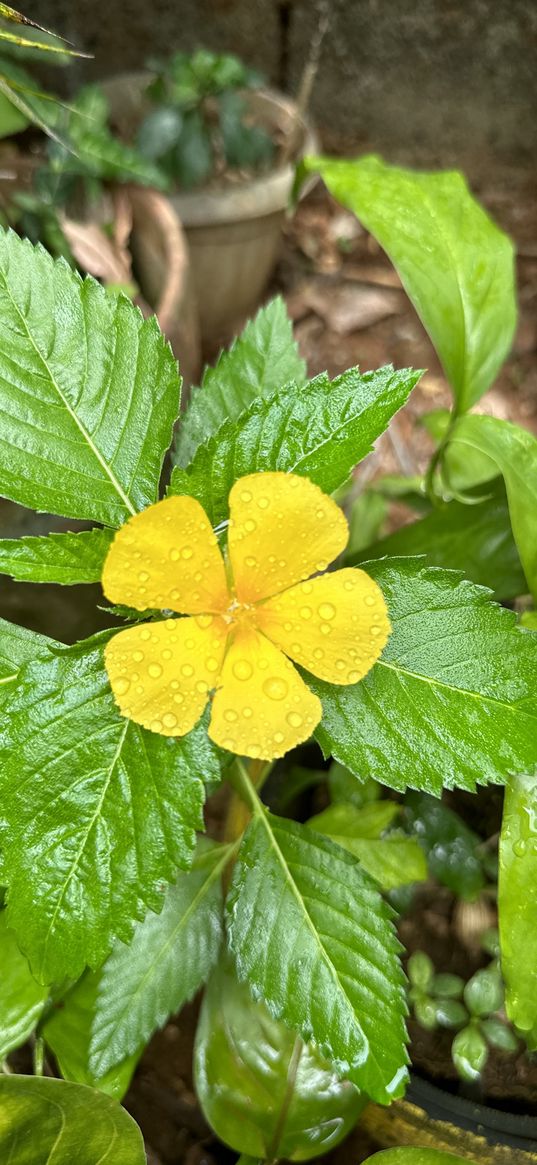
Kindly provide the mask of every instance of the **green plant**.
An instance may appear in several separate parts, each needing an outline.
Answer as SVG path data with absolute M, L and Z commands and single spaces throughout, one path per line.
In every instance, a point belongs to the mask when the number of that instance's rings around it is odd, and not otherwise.
M 152 63 L 157 75 L 146 90 L 155 107 L 145 118 L 138 133 L 138 145 L 143 154 L 158 165 L 170 181 L 186 188 L 194 187 L 231 171 L 249 170 L 257 171 L 270 166 L 275 150 L 274 142 L 262 126 L 257 125 L 250 114 L 244 91 L 259 85 L 260 77 L 234 56 L 199 50 L 193 54 L 176 53 L 165 63 Z
M 72 56 L 85 56 L 71 49 L 61 39 L 10 7 L 0 4 L 0 40 L 2 44 L 0 58 L 0 138 L 20 132 L 30 124 L 36 125 L 49 135 L 54 137 L 54 127 L 58 111 L 58 100 L 48 94 L 36 91 L 31 74 L 21 66 L 20 60 L 26 57 L 31 60 L 43 54 L 49 54 L 52 61 L 58 64 L 65 63 Z M 9 27 L 13 24 L 34 30 L 32 36 L 15 34 Z
M 382 540 L 346 555 L 347 527 L 340 506 L 353 507 L 348 479 L 412 391 L 420 373 L 390 368 L 307 380 L 281 300 L 268 305 L 206 375 L 178 424 L 166 498 L 160 502 L 162 464 L 179 410 L 180 385 L 175 364 L 154 320 L 142 321 L 136 309 L 10 233 L 0 234 L 0 399 L 2 407 L 0 490 L 18 504 L 89 522 L 83 533 L 0 540 L 0 570 L 17 579 L 68 584 L 99 581 L 123 625 L 69 647 L 3 621 L 0 655 L 2 712 L 0 791 L 6 957 L 14 966 L 4 1056 L 37 1024 L 36 1068 L 44 1041 L 67 1079 L 121 1097 L 150 1035 L 206 983 L 195 1054 L 199 1098 L 216 1132 L 246 1160 L 306 1159 L 330 1148 L 352 1125 L 366 1096 L 387 1105 L 406 1089 L 405 988 L 392 909 L 385 896 L 426 875 L 420 838 L 406 835 L 397 793 L 411 788 L 437 797 L 445 789 L 504 783 L 507 793 L 500 889 L 500 927 L 507 1013 L 526 1034 L 537 1023 L 527 952 L 534 940 L 530 912 L 535 855 L 533 815 L 537 702 L 537 637 L 474 578 L 475 511 L 491 529 L 486 500 L 473 507 L 469 490 L 503 474 L 507 497 L 493 519 L 504 540 L 509 522 L 529 588 L 535 591 L 531 498 L 537 478 L 536 441 L 515 426 L 465 411 L 488 385 L 508 349 L 514 318 L 511 246 L 453 176 L 418 176 L 370 162 L 316 162 L 339 198 L 354 206 L 393 253 L 411 295 L 420 305 L 424 266 L 443 306 L 436 314 L 429 294 L 421 310 L 452 380 L 456 406 L 435 453 L 419 505 L 449 520 L 436 566 L 437 541 L 430 537 L 425 554 L 383 556 Z M 223 781 L 228 787 L 228 813 L 220 837 L 203 839 L 203 802 Z M 292 813 L 293 799 L 310 786 L 324 797 L 305 825 Z M 468 481 L 468 443 L 488 457 L 488 477 Z M 524 956 L 513 899 L 522 884 L 528 897 Z M 450 464 L 451 495 L 443 470 L 464 445 L 464 486 Z M 467 225 L 467 250 L 453 243 L 454 222 Z M 486 869 L 478 863 L 465 892 L 472 898 Z M 455 530 L 457 570 L 449 566 L 449 530 Z M 312 736 L 323 751 L 295 753 Z M 269 1101 L 261 1099 L 264 1073 L 270 1073 Z M 412 1149 L 434 1165 L 443 1155 Z M 366 219 L 368 200 L 384 220 Z M 319 1085 L 331 1100 L 321 1112 Z M 402 1149 L 383 1160 L 406 1160 Z

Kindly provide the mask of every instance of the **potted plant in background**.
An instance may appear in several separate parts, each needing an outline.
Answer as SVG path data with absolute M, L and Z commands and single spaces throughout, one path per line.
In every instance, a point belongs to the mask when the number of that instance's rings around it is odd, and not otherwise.
M 312 133 L 294 100 L 260 86 L 259 77 L 234 57 L 201 50 L 191 55 L 177 53 L 165 64 L 156 65 L 153 76 L 134 74 L 112 80 L 105 85 L 116 125 L 127 141 L 136 139 L 140 150 L 160 167 L 171 185 L 170 197 L 186 233 L 191 256 L 194 287 L 198 302 L 202 337 L 210 344 L 229 337 L 233 326 L 256 310 L 277 261 L 282 227 L 293 186 L 296 160 L 315 147 Z

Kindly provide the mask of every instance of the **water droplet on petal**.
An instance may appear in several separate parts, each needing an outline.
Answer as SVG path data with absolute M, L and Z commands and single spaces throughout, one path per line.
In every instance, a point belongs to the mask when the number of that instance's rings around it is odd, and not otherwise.
M 344 660 L 338 659 L 335 663 L 336 670 L 340 671 L 344 671 L 346 668 L 346 663 Z
M 115 691 L 117 695 L 124 695 L 128 690 L 130 686 L 130 680 L 126 678 L 118 678 L 115 682 Z
M 213 621 L 213 616 L 209 614 L 203 614 L 198 616 L 196 620 L 197 624 L 200 629 L 207 629 L 212 625 Z
M 308 595 L 312 593 L 313 587 L 311 583 L 309 582 L 304 582 L 301 589 L 302 589 L 302 594 L 304 595 Z
M 257 566 L 257 560 L 255 557 L 251 556 L 247 556 L 244 561 L 245 561 L 245 565 L 249 567 L 249 568 L 253 568 Z
M 344 589 L 348 591 L 352 591 L 354 589 L 355 583 L 348 579 L 344 581 Z
M 163 717 L 163 723 L 166 728 L 172 729 L 176 727 L 178 722 L 177 718 L 174 714 L 170 713 L 166 713 Z
M 141 583 L 144 583 L 148 581 L 150 576 L 148 572 L 146 571 L 142 571 L 140 572 L 139 573 L 138 578 Z
M 323 658 L 324 654 L 324 650 L 318 647 L 316 648 L 315 648 L 313 652 L 314 658 L 318 659 L 319 660 Z
M 132 659 L 137 663 L 139 663 L 143 661 L 144 657 L 144 653 L 140 650 L 137 650 L 133 652 Z
M 181 556 L 183 560 L 190 560 L 193 556 L 193 551 L 190 546 L 183 547 L 181 552 Z
M 151 722 L 150 727 L 152 731 L 158 733 L 162 732 L 163 725 L 161 720 L 156 719 Z
M 334 618 L 336 614 L 336 608 L 330 603 L 321 603 L 318 609 L 318 613 L 320 617 L 324 620 L 330 620 Z
M 234 664 L 232 669 L 235 677 L 241 681 L 245 681 L 251 678 L 253 671 L 251 664 L 246 660 L 237 660 Z
M 237 720 L 238 716 L 237 712 L 233 709 L 227 709 L 224 713 L 224 719 L 229 722 L 233 722 Z
M 300 728 L 303 723 L 303 719 L 301 715 L 296 712 L 291 712 L 287 714 L 286 720 L 291 727 L 296 729 Z
M 245 530 L 249 533 L 253 533 L 257 527 L 257 523 L 252 519 L 247 519 L 244 524 Z
M 207 690 L 207 686 L 205 682 L 200 680 L 196 684 L 196 690 L 200 693 L 205 693 Z
M 151 630 L 148 628 L 143 628 L 140 634 L 140 637 L 142 640 L 148 642 L 151 637 Z
M 250 745 L 248 749 L 248 754 L 252 759 L 256 759 L 261 755 L 261 750 L 259 746 L 255 745 Z
M 172 690 L 177 690 L 179 687 L 179 681 L 175 680 L 173 680 L 170 685 Z
M 312 614 L 312 608 L 306 605 L 306 606 L 301 607 L 299 613 L 302 619 L 309 619 Z
M 211 673 L 215 673 L 218 669 L 218 661 L 213 657 L 209 657 L 206 661 L 206 669 Z
M 269 677 L 264 682 L 262 688 L 263 692 L 269 699 L 277 701 L 284 699 L 288 692 L 288 685 L 286 681 L 277 677 Z
M 360 679 L 360 673 L 357 671 L 350 671 L 348 674 L 348 683 L 351 684 L 358 682 Z
M 251 502 L 253 497 L 252 493 L 248 490 L 242 490 L 240 494 L 240 498 L 242 502 L 247 503 Z
M 178 705 L 182 704 L 184 701 L 184 697 L 181 693 L 177 693 L 173 698 L 174 699 L 174 703 Z
M 164 660 L 168 660 L 172 658 L 172 653 L 171 649 L 167 648 L 162 651 L 162 657 Z
M 257 503 L 258 507 L 263 510 L 269 507 L 270 502 L 268 498 L 264 496 L 258 497 Z
M 329 623 L 324 623 L 320 625 L 320 628 L 321 634 L 326 635 L 330 634 L 332 628 Z
M 371 635 L 376 637 L 380 635 L 382 631 L 381 627 L 377 626 L 371 626 L 370 631 Z
M 279 744 L 283 743 L 285 738 L 283 733 L 277 731 L 274 735 L 274 740 L 275 744 L 279 745 Z
M 324 510 L 319 508 L 316 512 L 316 515 L 317 519 L 321 520 L 325 518 L 326 514 Z
M 191 677 L 194 673 L 194 668 L 189 664 L 184 664 L 181 668 L 181 674 L 187 678 Z
M 320 572 L 322 572 L 326 570 L 328 565 L 327 561 L 324 560 L 320 561 L 316 564 L 316 570 Z
M 252 717 L 253 713 L 252 709 L 250 707 L 246 706 L 243 709 L 243 716 L 248 719 Z
M 162 674 L 163 670 L 161 665 L 155 662 L 148 665 L 148 673 L 150 677 L 155 679 L 159 678 Z
M 376 600 L 375 599 L 372 595 L 366 595 L 365 600 L 365 604 L 371 607 L 376 605 L 375 604 Z

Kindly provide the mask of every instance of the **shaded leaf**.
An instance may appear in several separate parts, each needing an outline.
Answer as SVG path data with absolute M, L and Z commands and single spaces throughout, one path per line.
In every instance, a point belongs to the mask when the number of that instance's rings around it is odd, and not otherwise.
M 56 648 L 48 659 L 27 664 L 10 699 L 8 720 L 2 734 L 1 803 L 2 875 L 9 887 L 8 918 L 38 979 L 47 982 L 78 978 L 86 964 L 97 968 L 109 952 L 114 936 L 129 941 L 135 920 L 142 918 L 147 908 L 159 911 L 163 906 L 165 882 L 175 878 L 177 867 L 189 867 L 197 828 L 202 827 L 203 779 L 218 776 L 218 761 L 203 724 L 179 741 L 146 731 L 120 715 L 112 697 L 102 657 L 102 646 L 109 632 L 71 648 Z
M 236 1150 L 264 1160 L 284 1157 L 290 1160 L 306 1160 L 330 1149 L 351 1130 L 366 1102 L 353 1085 L 340 1079 L 312 1044 L 304 1044 L 299 1036 L 271 1016 L 263 1003 L 253 1001 L 247 986 L 239 983 L 229 959 L 222 960 L 212 975 L 205 995 L 196 1036 L 195 1055 L 195 1074 L 196 1090 L 206 1118 L 222 1141 Z
M 446 1152 L 433 1149 L 410 1147 L 412 1148 L 398 1148 L 386 1150 L 375 1154 L 364 1162 L 364 1165 L 473 1165 L 468 1157 L 463 1158 L 456 1155 Z
M 187 466 L 200 445 L 205 443 L 227 419 L 234 421 L 259 397 L 267 397 L 291 382 L 301 387 L 305 380 L 305 365 L 298 352 L 290 320 L 282 297 L 278 296 L 260 310 L 235 340 L 229 349 L 222 352 L 214 368 L 206 368 L 201 386 L 192 390 L 191 400 L 178 430 L 174 454 L 174 463 L 182 467 Z
M 471 415 L 458 421 L 451 437 L 448 452 L 473 453 L 484 454 L 492 461 L 504 477 L 513 534 L 528 583 L 533 594 L 537 599 L 537 540 L 535 536 L 535 515 L 537 511 L 537 439 L 528 431 L 509 422 L 485 415 Z
M 449 569 L 460 569 L 467 578 L 479 585 L 490 586 L 496 599 L 507 599 L 526 593 L 527 585 L 517 549 L 513 539 L 505 488 L 500 478 L 485 489 L 481 487 L 474 491 L 481 497 L 485 491 L 488 499 L 477 505 L 469 505 L 456 501 L 443 504 L 421 519 L 403 527 L 372 545 L 365 546 L 357 553 L 346 556 L 347 563 L 355 565 L 365 560 L 402 555 L 426 555 L 428 564 Z
M 294 385 L 266 399 L 256 400 L 235 422 L 227 421 L 207 443 L 199 447 L 188 470 L 174 468 L 170 488 L 172 493 L 193 495 L 200 501 L 215 525 L 227 517 L 229 490 L 237 478 L 253 472 L 278 470 L 306 476 L 329 494 L 345 482 L 354 466 L 370 452 L 374 441 L 384 431 L 395 412 L 405 403 L 420 374 L 411 370 L 395 370 L 389 367 L 361 375 L 357 369 L 352 369 L 330 382 L 326 374 L 318 377 L 298 391 Z
M 478 897 L 485 884 L 483 866 L 477 852 L 482 839 L 469 828 L 460 816 L 435 797 L 411 793 L 405 799 L 405 812 L 408 829 L 420 843 L 426 855 L 431 875 L 454 892 L 457 896 L 470 901 Z
M 377 1102 L 388 1103 L 403 1091 L 406 1078 L 403 977 L 398 958 L 399 947 L 391 921 L 391 912 L 373 883 L 349 854 L 326 838 L 298 824 L 268 815 L 258 808 L 241 846 L 228 897 L 228 936 L 241 981 L 247 979 L 255 997 L 264 1000 L 272 1014 L 316 1043 L 340 1076 L 348 1078 Z
M 510 773 L 532 771 L 537 763 L 537 636 L 518 627 L 515 614 L 490 602 L 490 592 L 462 579 L 457 572 L 423 567 L 419 560 L 401 558 L 368 563 L 367 570 L 384 592 L 393 629 L 381 659 L 359 684 L 339 688 L 308 676 L 308 683 L 323 703 L 323 719 L 315 734 L 326 755 L 330 754 L 360 776 L 369 775 L 397 789 L 416 788 L 439 795 L 442 788 L 461 787 L 473 791 L 478 783 L 503 783 Z
M 466 410 L 486 392 L 510 348 L 516 320 L 516 304 L 514 286 L 514 251 L 512 243 L 471 196 L 462 174 L 455 172 L 421 173 L 385 164 L 378 157 L 370 156 L 354 160 L 308 158 L 307 169 L 319 171 L 331 194 L 354 213 L 387 252 L 438 353 L 456 397 L 458 411 Z
M 381 838 L 380 834 L 399 810 L 399 806 L 389 802 L 379 802 L 359 810 L 352 804 L 338 803 L 308 821 L 308 827 L 330 838 L 338 845 L 356 857 L 365 871 L 381 885 L 384 890 L 389 890 L 417 881 L 425 880 L 427 876 L 427 866 L 423 852 L 414 840 L 398 835 Z M 363 814 L 369 817 L 369 811 L 379 809 L 383 806 L 393 810 L 385 825 L 378 831 L 363 824 L 361 820 Z
M 154 1032 L 165 1024 L 169 1016 L 179 1011 L 204 983 L 217 959 L 222 937 L 223 903 L 221 881 L 223 871 L 233 852 L 233 847 L 205 843 L 199 851 L 190 870 L 182 874 L 167 890 L 163 908 L 159 916 L 149 912 L 136 928 L 130 945 L 116 944 L 101 972 L 90 1049 L 91 1070 L 98 1076 L 147 1043 Z
M 113 538 L 113 531 L 97 529 L 75 533 L 53 533 L 45 536 L 10 539 L 0 539 L 0 573 L 9 575 L 16 580 L 40 583 L 57 583 L 64 585 L 98 582 L 101 577 L 103 565 Z
M 0 1158 L 12 1165 L 74 1165 L 104 1165 L 107 1159 L 115 1165 L 146 1165 L 142 1134 L 129 1114 L 113 1100 L 87 1087 L 49 1078 L 14 1076 L 0 1076 Z
M 37 983 L 30 971 L 27 961 L 18 946 L 14 932 L 7 927 L 5 910 L 0 913 L 0 964 L 2 971 L 0 978 L 0 1062 L 4 1059 L 10 1051 L 24 1043 L 36 1026 L 41 1014 L 49 992 Z
M 0 443 L 0 490 L 4 496 L 31 508 L 117 525 L 140 509 L 157 500 L 162 459 L 169 444 L 179 402 L 179 385 L 175 361 L 153 318 L 144 322 L 138 310 L 125 296 L 109 297 L 101 286 L 89 278 L 84 281 L 63 262 L 54 262 L 41 247 L 35 247 L 10 232 L 0 232 L 0 405 L 4 418 Z
M 85 973 L 77 984 L 56 1004 L 51 1016 L 43 1026 L 42 1034 L 48 1046 L 54 1054 L 63 1077 L 69 1081 L 94 1087 L 120 1101 L 128 1088 L 143 1046 L 139 1046 L 134 1053 L 104 1073 L 96 1074 L 90 1066 L 90 1042 L 98 1004 L 98 995 L 101 971 Z

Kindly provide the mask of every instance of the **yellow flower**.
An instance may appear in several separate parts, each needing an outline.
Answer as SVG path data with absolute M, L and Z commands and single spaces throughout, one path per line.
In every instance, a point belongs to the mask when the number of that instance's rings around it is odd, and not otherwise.
M 105 660 L 114 696 L 122 714 L 156 733 L 180 737 L 195 727 L 213 693 L 209 735 L 218 745 L 237 754 L 270 761 L 309 737 L 322 717 L 322 704 L 306 685 L 291 660 L 319 678 L 339 686 L 358 682 L 379 658 L 391 629 L 379 586 L 362 570 L 349 568 L 318 576 L 342 552 L 348 540 L 348 523 L 336 503 L 305 477 L 277 472 L 255 474 L 239 479 L 231 490 L 226 562 L 202 506 L 189 496 L 170 496 L 130 519 L 117 533 L 105 562 L 101 584 L 109 600 L 143 610 L 158 608 L 189 617 L 167 618 L 122 630 L 106 645 Z

